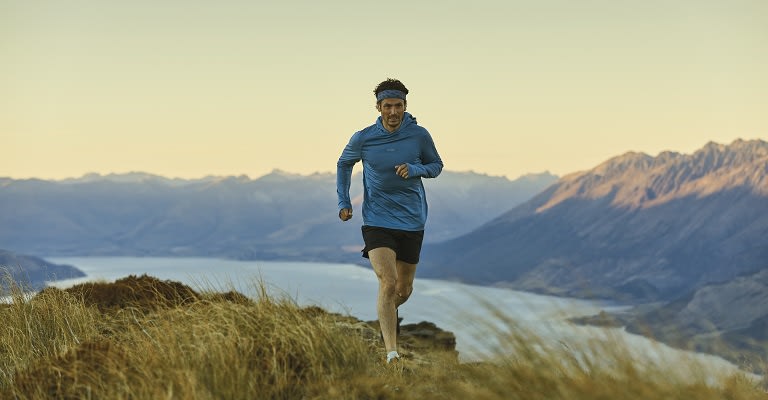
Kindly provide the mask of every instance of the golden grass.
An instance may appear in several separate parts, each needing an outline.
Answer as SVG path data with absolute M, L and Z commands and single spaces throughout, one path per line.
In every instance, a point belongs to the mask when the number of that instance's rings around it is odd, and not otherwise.
M 680 380 L 660 366 L 637 365 L 618 344 L 603 344 L 584 352 L 609 362 L 596 362 L 592 357 L 577 357 L 565 349 L 548 349 L 538 338 L 517 328 L 514 321 L 505 321 L 507 328 L 488 333 L 501 338 L 511 353 L 491 363 L 459 363 L 451 352 L 434 351 L 391 368 L 384 365 L 382 347 L 371 328 L 349 317 L 327 313 L 317 308 L 301 308 L 289 300 L 272 298 L 264 292 L 253 301 L 236 294 L 197 293 L 177 284 L 146 277 L 133 277 L 117 283 L 80 285 L 65 291 L 49 288 L 29 300 L 16 288 L 12 290 L 13 302 L 0 308 L 0 399 L 484 399 L 768 399 L 768 395 L 759 385 L 742 375 L 732 375 L 710 385 L 704 379 Z

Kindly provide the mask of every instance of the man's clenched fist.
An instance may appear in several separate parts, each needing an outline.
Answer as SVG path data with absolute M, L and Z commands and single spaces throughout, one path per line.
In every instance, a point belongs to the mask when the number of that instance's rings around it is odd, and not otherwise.
M 346 221 L 352 218 L 352 209 L 350 208 L 344 208 L 339 211 L 339 217 L 342 221 Z
M 395 166 L 396 174 L 405 179 L 409 178 L 408 177 L 408 168 L 407 164 L 402 164 Z

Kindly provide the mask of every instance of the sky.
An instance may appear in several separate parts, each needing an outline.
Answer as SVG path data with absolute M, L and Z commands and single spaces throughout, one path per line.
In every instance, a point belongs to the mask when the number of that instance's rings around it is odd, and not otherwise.
M 296 173 L 335 172 L 336 161 L 351 135 L 376 120 L 374 87 L 385 78 L 399 78 L 409 88 L 408 109 L 431 134 L 448 171 L 472 171 L 511 178 L 546 171 L 560 175 L 592 168 L 611 157 L 633 150 L 655 155 L 662 151 L 693 152 L 711 141 L 727 144 L 737 139 L 768 139 L 768 0 L 620 0 L 328 1 L 165 1 L 0 0 L 0 177 L 61 179 L 93 172 L 105 174 L 139 171 L 171 177 L 196 178 L 211 175 L 248 175 L 254 179 L 275 169 Z

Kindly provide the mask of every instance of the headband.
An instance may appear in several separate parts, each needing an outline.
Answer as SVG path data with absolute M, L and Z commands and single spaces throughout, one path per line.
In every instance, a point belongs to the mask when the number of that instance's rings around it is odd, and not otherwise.
M 377 102 L 387 98 L 396 98 L 404 100 L 406 100 L 406 95 L 403 91 L 390 89 L 391 90 L 384 90 L 376 94 Z

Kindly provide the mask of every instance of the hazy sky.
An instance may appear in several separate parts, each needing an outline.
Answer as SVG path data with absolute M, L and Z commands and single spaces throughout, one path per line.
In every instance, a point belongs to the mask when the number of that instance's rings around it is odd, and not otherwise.
M 560 175 L 592 167 L 610 157 L 634 150 L 655 155 L 663 149 L 689 153 L 709 142 L 729 143 L 737 138 L 768 138 L 768 0 L 636 0 L 312 1 L 158 1 L 0 0 L 0 176 L 54 178 L 74 177 L 88 173 L 142 171 L 173 177 L 249 174 L 253 179 L 275 168 L 298 173 L 335 171 L 335 164 L 350 135 L 375 121 L 373 87 L 388 76 L 400 79 L 410 88 L 408 108 L 432 134 L 447 169 L 514 177 L 547 170 Z

